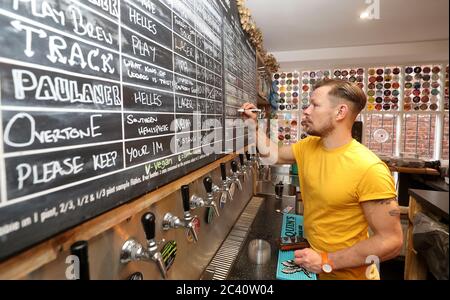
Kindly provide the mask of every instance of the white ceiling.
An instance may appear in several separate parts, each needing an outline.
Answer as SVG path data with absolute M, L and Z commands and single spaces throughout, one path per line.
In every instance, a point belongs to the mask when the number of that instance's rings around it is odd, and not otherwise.
M 358 17 L 368 6 L 364 0 L 247 0 L 246 5 L 250 10 L 255 21 L 263 32 L 265 48 L 270 52 L 292 51 L 309 49 L 330 48 L 399 43 L 438 40 L 449 40 L 449 0 L 380 0 L 380 20 L 362 20 Z

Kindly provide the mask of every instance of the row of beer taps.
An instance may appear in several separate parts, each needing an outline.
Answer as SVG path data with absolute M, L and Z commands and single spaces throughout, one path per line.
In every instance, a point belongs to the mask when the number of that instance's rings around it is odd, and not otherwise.
M 204 178 L 203 183 L 206 193 L 206 197 L 201 197 L 195 194 L 191 196 L 188 184 L 181 187 L 181 192 L 184 214 L 181 218 L 169 212 L 164 215 L 162 223 L 162 229 L 166 231 L 174 229 L 185 229 L 192 236 L 195 243 L 199 240 L 198 234 L 196 229 L 195 221 L 198 218 L 192 214 L 191 211 L 199 208 L 212 208 L 216 217 L 220 217 L 219 207 L 217 203 L 216 198 L 223 205 L 229 201 L 233 201 L 233 196 L 236 189 L 243 191 L 241 179 L 245 182 L 249 180 L 251 172 L 255 175 L 266 168 L 262 165 L 259 153 L 254 154 L 244 153 L 239 155 L 240 165 L 234 160 L 231 163 L 231 176 L 228 176 L 225 163 L 220 164 L 221 174 L 221 183 L 215 184 L 210 176 Z M 156 263 L 163 278 L 167 278 L 167 270 L 161 253 L 159 247 L 164 241 L 158 242 L 155 240 L 156 218 L 153 213 L 149 212 L 142 216 L 141 221 L 146 237 L 146 244 L 144 245 L 133 239 L 126 241 L 122 248 L 120 261 L 124 264 L 134 261 L 152 261 Z
M 185 185 L 181 187 L 181 192 L 184 214 L 182 218 L 176 216 L 171 213 L 166 213 L 163 218 L 162 225 L 162 230 L 167 231 L 173 229 L 185 229 L 190 233 L 195 243 L 199 240 L 194 221 L 198 218 L 191 213 L 191 211 L 200 208 L 211 208 L 216 216 L 220 217 L 219 207 L 216 200 L 217 198 L 222 208 L 226 203 L 233 201 L 233 197 L 236 190 L 242 191 L 243 189 L 241 178 L 244 183 L 250 179 L 250 173 L 256 176 L 267 173 L 268 166 L 263 166 L 259 152 L 255 154 L 239 154 L 240 165 L 234 160 L 231 161 L 231 176 L 227 175 L 227 168 L 225 163 L 220 163 L 221 177 L 221 181 L 216 185 L 210 176 L 204 178 L 203 183 L 206 193 L 205 197 L 190 194 L 189 186 Z M 156 241 L 155 237 L 156 225 L 156 218 L 155 214 L 151 212 L 147 212 L 142 216 L 141 221 L 147 242 L 143 244 L 134 239 L 130 239 L 125 242 L 122 247 L 120 257 L 120 263 L 125 264 L 135 261 L 148 261 L 156 263 L 160 271 L 162 278 L 167 278 L 167 271 L 160 247 L 166 240 Z M 71 245 L 71 254 L 79 260 L 79 273 L 76 279 L 87 280 L 90 278 L 89 270 L 88 251 L 88 243 L 84 240 Z M 139 273 L 139 279 L 143 274 Z

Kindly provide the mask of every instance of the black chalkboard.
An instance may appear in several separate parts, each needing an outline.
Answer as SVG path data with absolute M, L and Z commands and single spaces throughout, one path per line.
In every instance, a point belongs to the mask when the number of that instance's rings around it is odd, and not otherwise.
M 249 102 L 256 104 L 257 94 L 255 86 L 256 82 L 256 56 L 255 51 L 249 43 L 246 33 L 244 33 L 241 27 L 236 1 L 225 1 L 222 2 L 224 8 L 223 29 L 223 36 L 226 37 L 223 44 L 224 56 L 224 79 L 225 111 L 224 111 L 227 122 L 225 125 L 226 130 L 224 134 L 226 142 L 226 151 L 235 151 L 240 149 L 243 144 L 248 144 L 248 131 L 244 128 L 244 124 L 240 120 L 238 110 L 244 103 Z
M 242 136 L 247 144 L 247 132 L 237 128 L 225 131 L 226 118 L 234 118 L 242 101 L 256 101 L 256 77 L 255 54 L 240 27 L 235 1 L 207 0 L 32 0 L 28 1 L 2 0 L 0 7 L 0 104 L 3 143 L 0 152 L 0 261 L 5 259 L 35 244 L 153 190 L 212 162 L 240 144 L 236 141 Z

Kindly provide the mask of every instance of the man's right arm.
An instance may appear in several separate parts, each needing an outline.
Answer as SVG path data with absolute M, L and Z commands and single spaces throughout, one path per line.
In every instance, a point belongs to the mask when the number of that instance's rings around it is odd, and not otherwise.
M 265 145 L 262 147 L 258 147 L 261 157 L 267 157 L 271 156 L 272 159 L 276 154 L 276 164 L 293 164 L 296 162 L 294 154 L 291 146 L 283 146 L 279 147 L 277 144 L 270 140 L 265 131 L 265 128 L 257 128 L 256 133 L 257 145 Z M 245 117 L 252 119 L 257 123 L 257 115 L 249 110 L 257 108 L 253 105 L 255 104 L 245 103 L 242 108 L 246 111 L 243 113 Z
M 296 161 L 293 150 L 291 145 L 289 146 L 285 146 L 279 147 L 279 155 L 278 164 L 292 164 L 296 163 Z

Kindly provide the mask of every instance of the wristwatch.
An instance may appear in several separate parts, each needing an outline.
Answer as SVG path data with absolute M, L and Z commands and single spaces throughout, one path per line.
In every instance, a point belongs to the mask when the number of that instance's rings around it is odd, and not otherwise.
M 322 271 L 328 274 L 332 272 L 333 270 L 333 265 L 332 261 L 328 258 L 328 253 L 324 252 L 322 254 L 321 252 L 322 260 Z

